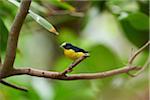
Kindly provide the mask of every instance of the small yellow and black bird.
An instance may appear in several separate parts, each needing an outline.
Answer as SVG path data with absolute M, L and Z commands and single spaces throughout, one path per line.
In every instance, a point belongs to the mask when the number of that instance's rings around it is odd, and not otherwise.
M 82 56 L 89 56 L 89 55 L 88 51 L 86 51 L 82 49 L 72 45 L 71 43 L 66 43 L 66 42 L 61 45 L 61 46 L 64 50 L 64 55 L 73 60 L 75 60 L 81 57 Z

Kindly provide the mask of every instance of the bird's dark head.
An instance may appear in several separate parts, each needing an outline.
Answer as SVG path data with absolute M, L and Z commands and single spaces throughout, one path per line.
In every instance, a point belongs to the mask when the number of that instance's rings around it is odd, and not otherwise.
M 64 42 L 64 43 L 61 44 L 63 45 L 59 46 L 65 49 L 71 49 L 72 48 L 72 44 Z

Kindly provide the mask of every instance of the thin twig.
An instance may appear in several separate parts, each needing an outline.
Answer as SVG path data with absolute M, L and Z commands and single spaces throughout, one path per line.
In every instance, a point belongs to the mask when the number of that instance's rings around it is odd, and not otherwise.
M 82 12 L 76 12 L 64 11 L 53 11 L 49 14 L 54 15 L 68 15 L 76 17 L 84 17 L 84 13 Z
M 87 55 L 83 56 L 74 61 L 73 63 L 69 65 L 69 67 L 65 69 L 62 73 L 62 75 L 68 74 L 67 73 L 72 71 L 74 67 L 80 63 L 82 61 L 88 57 L 90 56 L 85 56 Z
M 131 65 L 138 54 L 140 54 L 146 47 L 150 45 L 150 41 L 148 41 L 148 42 L 135 52 L 130 58 L 128 62 L 129 65 Z
M 136 77 L 137 76 L 142 72 L 148 67 L 150 63 L 149 58 L 148 59 L 145 63 L 143 67 L 137 72 L 135 74 L 131 74 L 132 77 Z
M 6 52 L 6 56 L 4 62 L 2 70 L 3 73 L 7 73 L 7 72 L 12 70 L 13 68 L 13 66 L 16 54 L 16 50 L 18 41 L 19 34 L 23 23 L 25 19 L 27 14 L 28 14 L 28 10 L 30 6 L 31 0 L 22 0 L 21 3 L 20 9 L 18 14 L 16 16 L 13 23 L 9 34 L 7 46 Z
M 134 60 L 146 47 L 150 45 L 150 41 L 149 41 L 139 49 L 129 58 L 128 64 L 129 68 L 132 64 Z M 135 75 L 130 73 L 131 72 L 127 72 L 128 75 L 132 77 L 135 77 Z M 143 69 L 144 68 L 140 69 L 143 70 Z
M 136 77 L 134 75 L 129 72 L 127 72 L 128 75 L 132 77 Z
M 48 14 L 49 16 L 62 15 L 69 15 L 75 17 L 84 17 L 85 16 L 84 12 L 80 12 L 74 11 L 74 12 L 66 10 L 55 10 L 53 9 L 44 2 L 43 5 L 47 7 L 46 8 L 49 10 Z
M 17 86 L 13 84 L 7 82 L 3 80 L 0 80 L 0 83 L 10 87 L 15 89 L 23 91 L 28 92 L 28 90 L 22 87 Z
M 131 48 L 131 55 L 130 53 L 129 58 L 132 57 L 134 52 L 134 48 Z

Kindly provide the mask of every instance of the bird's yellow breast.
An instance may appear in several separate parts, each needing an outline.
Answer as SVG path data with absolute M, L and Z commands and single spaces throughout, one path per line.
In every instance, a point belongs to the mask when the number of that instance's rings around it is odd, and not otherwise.
M 65 49 L 64 52 L 65 56 L 67 56 L 69 58 L 73 60 L 75 60 L 79 58 L 81 58 L 79 57 L 86 55 L 82 52 L 75 52 L 74 50 L 70 49 Z

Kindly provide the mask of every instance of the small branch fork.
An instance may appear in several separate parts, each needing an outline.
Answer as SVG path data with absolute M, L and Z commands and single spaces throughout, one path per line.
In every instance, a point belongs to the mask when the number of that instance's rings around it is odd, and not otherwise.
M 77 80 L 94 79 L 98 79 L 107 77 L 124 73 L 128 73 L 129 71 L 138 70 L 140 71 L 136 73 L 135 76 L 142 72 L 149 64 L 149 60 L 147 60 L 147 61 L 143 67 L 137 66 L 133 66 L 132 63 L 137 56 L 138 55 L 147 47 L 150 45 L 150 41 L 149 41 L 142 47 L 133 54 L 129 60 L 128 65 L 124 67 L 117 69 L 112 70 L 103 72 L 91 73 L 77 74 L 65 75 L 68 73 L 72 71 L 74 67 L 75 67 L 86 58 L 89 56 L 83 56 L 76 60 L 66 69 L 62 72 L 57 72 L 47 71 L 35 69 L 29 68 L 21 69 L 17 69 L 13 68 L 14 60 L 15 62 L 16 51 L 19 35 L 22 25 L 28 12 L 28 10 L 30 6 L 31 0 L 22 0 L 21 3 L 20 10 L 15 19 L 11 28 L 8 40 L 7 48 L 6 52 L 6 56 L 4 62 L 4 64 L 0 63 L 0 83 L 22 91 L 27 91 L 27 89 L 13 85 L 2 79 L 4 79 L 8 77 L 19 75 L 28 75 L 32 76 L 48 78 L 52 79 L 63 80 L 68 80 L 66 81 L 73 80 Z
M 65 69 L 62 73 L 62 75 L 66 75 L 68 73 L 73 71 L 73 68 L 81 62 L 88 57 L 89 57 L 89 55 L 85 55 L 81 57 L 74 61 L 73 63 L 69 65 L 69 67 Z
M 15 85 L 9 83 L 1 79 L 2 76 L 7 76 L 7 74 L 9 74 L 13 69 L 14 71 L 13 65 L 15 60 L 16 52 L 18 41 L 20 31 L 22 26 L 27 14 L 28 14 L 28 12 L 31 2 L 31 0 L 22 0 L 21 3 L 20 9 L 18 14 L 16 16 L 13 23 L 9 34 L 7 46 L 6 52 L 6 56 L 4 61 L 4 65 L 3 63 L 2 65 L 1 58 L 0 56 L 0 83 L 16 89 L 24 91 L 28 91 L 27 90 L 21 87 L 19 87 Z
M 31 0 L 22 0 L 21 3 L 20 9 L 18 13 L 15 18 L 10 31 L 8 39 L 7 47 L 6 51 L 6 55 L 2 69 L 2 73 L 3 71 L 2 75 L 3 73 L 7 73 L 12 70 L 13 70 L 13 65 L 15 60 L 16 52 L 18 41 L 20 31 L 24 21 L 28 13 L 29 8 L 31 3 Z
M 128 65 L 129 67 L 133 65 L 132 64 L 136 57 L 147 47 L 149 47 L 150 43 L 150 41 L 149 41 L 139 49 L 132 55 L 131 56 L 128 61 Z M 138 75 L 147 67 L 148 67 L 149 63 L 150 65 L 150 60 L 149 57 L 140 71 L 134 74 L 132 74 L 128 72 L 127 73 L 129 76 L 134 77 Z
M 136 57 L 147 47 L 150 45 L 150 41 L 148 41 L 148 42 L 135 52 L 129 59 L 128 64 L 131 65 Z

